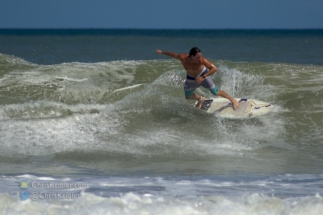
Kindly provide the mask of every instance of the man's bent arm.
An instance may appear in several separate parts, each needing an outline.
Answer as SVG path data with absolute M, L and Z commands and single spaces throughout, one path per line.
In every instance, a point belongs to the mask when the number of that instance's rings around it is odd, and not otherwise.
M 179 54 L 178 54 L 174 52 L 167 52 L 157 49 L 156 52 L 162 54 L 163 54 L 176 59 L 179 59 Z
M 209 70 L 206 74 L 204 74 L 205 77 L 210 76 L 216 72 L 217 72 L 217 70 L 216 66 L 215 66 L 211 63 L 205 59 L 203 60 L 203 65 L 207 67 Z

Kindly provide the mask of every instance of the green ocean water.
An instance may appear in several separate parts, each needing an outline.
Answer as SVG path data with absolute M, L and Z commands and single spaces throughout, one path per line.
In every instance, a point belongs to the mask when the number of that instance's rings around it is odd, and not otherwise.
M 0 156 L 1 168 L 0 206 L 10 214 L 19 210 L 31 213 L 48 212 L 56 203 L 58 211 L 67 213 L 72 211 L 86 214 L 95 211 L 118 214 L 145 211 L 149 214 L 244 214 L 293 214 L 296 210 L 300 214 L 320 214 L 322 202 L 322 106 L 322 90 L 323 68 L 318 50 L 323 40 L 321 32 L 210 32 L 206 31 L 186 32 L 109 32 L 68 33 L 44 31 L 33 33 L 12 31 L 1 34 L 0 57 Z M 185 100 L 183 90 L 185 73 L 179 62 L 154 53 L 156 48 L 184 52 L 196 45 L 200 46 L 204 55 L 218 67 L 218 72 L 212 76 L 217 86 L 235 97 L 252 98 L 272 103 L 275 107 L 274 111 L 264 116 L 246 120 L 229 120 L 210 115 L 193 108 L 193 102 Z M 23 179 L 40 182 L 57 181 L 81 182 L 89 184 L 89 188 L 82 191 L 82 197 L 72 202 L 48 199 L 26 202 L 19 199 L 19 188 L 16 184 Z M 212 96 L 206 89 L 197 89 L 208 98 Z M 86 210 L 81 212 L 80 205 L 85 205 Z M 46 193 L 55 190 L 45 189 Z

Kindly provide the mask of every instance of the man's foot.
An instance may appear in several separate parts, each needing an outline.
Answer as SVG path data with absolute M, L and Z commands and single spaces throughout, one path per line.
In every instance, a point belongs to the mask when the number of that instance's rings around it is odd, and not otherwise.
M 240 106 L 240 104 L 236 101 L 232 103 L 234 111 L 235 110 L 237 110 Z
M 198 98 L 198 102 L 195 107 L 199 109 L 201 109 L 202 105 L 205 100 L 205 97 L 201 96 L 199 100 Z

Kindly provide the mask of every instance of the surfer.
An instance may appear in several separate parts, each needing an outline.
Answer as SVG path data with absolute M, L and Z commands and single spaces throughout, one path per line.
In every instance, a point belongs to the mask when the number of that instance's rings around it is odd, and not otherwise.
M 239 109 L 239 103 L 232 97 L 225 92 L 221 90 L 219 91 L 212 80 L 210 76 L 216 72 L 217 72 L 217 68 L 202 56 L 201 50 L 197 47 L 193 47 L 188 54 L 178 54 L 174 52 L 167 52 L 157 49 L 156 52 L 160 54 L 163 54 L 181 61 L 183 66 L 186 71 L 187 75 L 184 87 L 185 95 L 186 99 L 193 99 L 198 100 L 196 107 L 200 109 L 205 99 L 206 98 L 194 92 L 197 87 L 202 86 L 207 89 L 209 89 L 212 94 L 226 98 L 231 101 L 234 110 Z

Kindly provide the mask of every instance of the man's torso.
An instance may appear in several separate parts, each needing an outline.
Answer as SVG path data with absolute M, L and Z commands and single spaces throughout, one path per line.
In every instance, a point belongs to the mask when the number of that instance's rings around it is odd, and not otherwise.
M 193 77 L 197 77 L 202 71 L 205 67 L 202 62 L 202 60 L 198 62 L 193 62 L 189 60 L 187 56 L 183 55 L 185 56 L 181 56 L 180 60 L 182 64 L 188 75 L 189 75 Z

